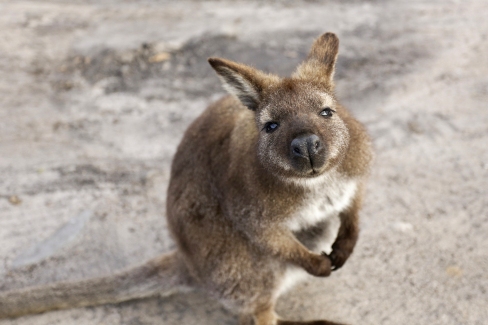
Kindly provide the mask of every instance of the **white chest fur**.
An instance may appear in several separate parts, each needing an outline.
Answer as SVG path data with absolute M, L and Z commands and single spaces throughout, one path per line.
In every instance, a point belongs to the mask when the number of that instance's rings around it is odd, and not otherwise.
M 335 215 L 349 206 L 357 190 L 357 184 L 356 180 L 347 179 L 333 174 L 329 174 L 312 181 L 306 181 L 301 184 L 306 190 L 306 196 L 304 200 L 292 216 L 287 221 L 287 227 L 294 232 L 314 225 Z

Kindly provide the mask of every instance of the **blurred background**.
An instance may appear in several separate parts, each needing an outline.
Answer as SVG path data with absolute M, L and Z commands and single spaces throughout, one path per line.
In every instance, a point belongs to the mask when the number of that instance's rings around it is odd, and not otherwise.
M 353 324 L 488 324 L 488 1 L 230 1 L 148 1 L 130 0 L 66 1 L 0 1 L 0 290 L 108 274 L 163 253 L 174 246 L 165 227 L 165 198 L 171 160 L 185 129 L 210 103 L 225 94 L 206 60 L 210 55 L 224 57 L 287 77 L 306 55 L 314 38 L 329 30 L 339 35 L 341 44 L 336 75 L 338 97 L 365 124 L 374 141 L 376 156 L 362 213 L 361 234 L 355 252 L 344 268 L 325 279 L 311 278 L 281 298 L 277 311 L 284 317 L 294 319 L 328 318 Z M 237 318 L 198 292 L 100 307 L 55 312 L 0 321 L 0 325 L 49 324 L 237 324 Z

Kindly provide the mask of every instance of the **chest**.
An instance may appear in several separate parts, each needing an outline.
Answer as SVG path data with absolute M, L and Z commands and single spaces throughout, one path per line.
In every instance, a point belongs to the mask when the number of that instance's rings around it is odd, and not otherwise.
M 319 223 L 327 220 L 335 216 L 340 212 L 347 208 L 351 203 L 357 191 L 357 182 L 354 180 L 348 180 L 331 178 L 327 178 L 322 181 L 312 185 L 307 188 L 304 198 L 297 207 L 293 214 L 290 216 L 286 222 L 287 227 L 292 231 L 299 231 L 315 225 Z

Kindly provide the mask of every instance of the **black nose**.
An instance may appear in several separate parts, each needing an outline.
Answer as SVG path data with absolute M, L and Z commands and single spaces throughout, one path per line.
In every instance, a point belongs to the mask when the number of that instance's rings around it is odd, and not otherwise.
M 304 158 L 313 162 L 314 158 L 321 148 L 322 144 L 318 136 L 314 135 L 306 134 L 307 135 L 302 135 L 295 138 L 291 143 L 291 152 L 293 157 Z

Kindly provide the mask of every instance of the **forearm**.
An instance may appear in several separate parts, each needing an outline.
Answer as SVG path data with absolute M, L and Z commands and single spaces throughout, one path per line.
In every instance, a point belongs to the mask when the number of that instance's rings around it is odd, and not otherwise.
M 324 254 L 317 254 L 312 252 L 299 242 L 292 233 L 288 229 L 274 226 L 276 227 L 265 227 L 253 230 L 250 239 L 253 244 L 257 246 L 266 254 L 270 254 L 287 263 L 295 265 L 304 269 L 309 273 L 316 276 L 328 276 L 331 271 L 331 266 L 330 259 Z
M 329 256 L 331 260 L 333 270 L 336 270 L 342 267 L 353 251 L 357 241 L 359 233 L 359 216 L 358 214 L 360 198 L 356 198 L 349 208 L 339 214 L 341 224 L 335 241 L 332 246 L 332 251 Z

